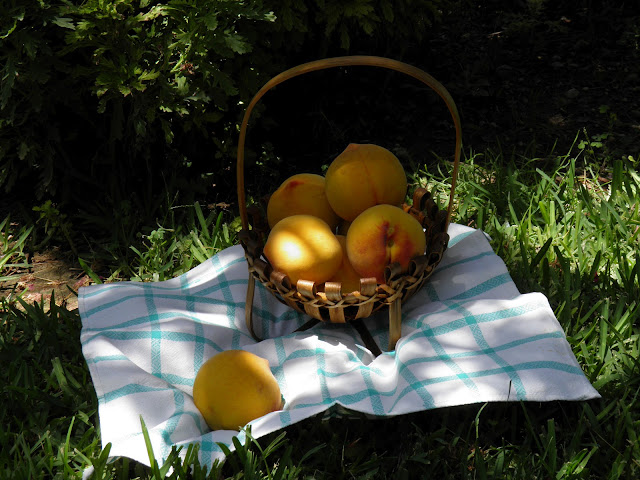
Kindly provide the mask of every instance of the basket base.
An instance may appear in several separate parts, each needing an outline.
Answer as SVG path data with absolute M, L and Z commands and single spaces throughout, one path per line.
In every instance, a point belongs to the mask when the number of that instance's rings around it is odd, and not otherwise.
M 397 342 L 401 336 L 401 302 L 399 299 L 392 302 L 389 306 L 389 336 L 388 351 L 394 351 Z M 253 300 L 255 288 L 255 279 L 253 275 L 249 275 L 245 311 L 245 319 L 247 327 L 254 340 L 259 341 L 263 340 L 255 333 L 253 323 Z M 348 322 L 354 327 L 359 334 L 365 345 L 372 353 L 376 357 L 383 353 L 382 351 L 370 333 L 363 320 L 365 319 L 356 319 Z M 321 322 L 320 320 L 312 318 L 294 331 L 298 332 L 306 331 Z

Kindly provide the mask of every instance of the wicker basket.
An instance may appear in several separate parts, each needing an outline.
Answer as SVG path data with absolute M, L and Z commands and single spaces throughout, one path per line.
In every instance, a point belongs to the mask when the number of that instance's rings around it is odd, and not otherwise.
M 389 308 L 389 350 L 393 350 L 401 334 L 401 305 L 424 285 L 440 261 L 448 243 L 447 231 L 450 220 L 461 149 L 461 132 L 460 121 L 456 106 L 447 90 L 431 76 L 419 69 L 407 64 L 387 58 L 367 56 L 347 56 L 324 59 L 303 64 L 285 71 L 273 78 L 262 87 L 248 105 L 240 128 L 237 158 L 237 182 L 238 202 L 242 226 L 239 239 L 244 249 L 249 271 L 249 278 L 246 302 L 246 324 L 253 337 L 259 340 L 253 328 L 252 311 L 256 279 L 282 302 L 294 309 L 312 317 L 310 324 L 321 322 L 344 323 L 350 322 L 358 329 L 369 348 L 377 354 L 380 350 L 370 336 L 361 320 L 382 309 Z M 266 197 L 261 204 L 247 207 L 244 182 L 244 148 L 249 118 L 254 107 L 266 92 L 277 85 L 291 78 L 314 71 L 343 66 L 363 66 L 380 67 L 406 74 L 431 87 L 445 102 L 451 114 L 456 130 L 454 161 L 448 207 L 446 211 L 440 210 L 427 190 L 420 188 L 414 192 L 412 205 L 404 204 L 403 209 L 417 219 L 425 229 L 427 247 L 425 253 L 412 261 L 408 272 L 401 272 L 398 264 L 390 264 L 385 271 L 385 284 L 377 284 L 375 278 L 362 278 L 360 291 L 346 294 L 341 292 L 341 284 L 328 282 L 320 286 L 311 281 L 300 280 L 293 286 L 287 276 L 273 269 L 263 254 L 263 249 L 269 230 L 265 214 Z

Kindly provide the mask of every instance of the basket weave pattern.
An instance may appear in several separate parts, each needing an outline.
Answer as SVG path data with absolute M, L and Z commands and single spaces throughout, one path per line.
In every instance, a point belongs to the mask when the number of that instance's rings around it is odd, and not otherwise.
M 294 309 L 322 322 L 343 323 L 366 318 L 385 307 L 389 309 L 390 334 L 389 349 L 395 348 L 396 341 L 400 338 L 401 304 L 415 294 L 427 281 L 442 258 L 449 240 L 447 230 L 450 219 L 461 148 L 461 133 L 459 117 L 454 102 L 444 87 L 423 71 L 398 61 L 379 57 L 354 56 L 325 59 L 301 65 L 286 71 L 268 81 L 248 105 L 240 130 L 237 171 L 238 197 L 242 229 L 239 235 L 239 240 L 244 249 L 249 271 L 249 279 L 246 304 L 246 323 L 252 335 L 258 340 L 253 328 L 252 311 L 255 282 L 259 282 L 279 300 Z M 418 79 L 430 87 L 444 99 L 452 116 L 456 130 L 456 146 L 452 182 L 447 211 L 440 210 L 427 190 L 419 188 L 414 192 L 411 204 L 402 205 L 403 210 L 416 218 L 424 228 L 427 246 L 425 252 L 411 261 L 408 271 L 402 272 L 399 263 L 391 264 L 385 270 L 385 283 L 378 285 L 375 278 L 361 278 L 359 292 L 342 293 L 340 283 L 327 282 L 319 285 L 307 280 L 299 280 L 294 286 L 284 273 L 275 270 L 263 254 L 263 249 L 270 230 L 265 215 L 268 198 L 262 199 L 261 204 L 247 207 L 244 186 L 244 145 L 249 116 L 254 106 L 268 90 L 290 78 L 313 71 L 334 67 L 353 65 L 381 67 L 401 72 Z
M 334 323 L 345 323 L 350 320 L 365 318 L 396 301 L 404 302 L 422 287 L 440 261 L 447 247 L 448 236 L 445 230 L 446 224 L 446 212 L 439 210 L 428 191 L 421 188 L 415 191 L 412 205 L 403 204 L 403 209 L 419 221 L 425 230 L 427 245 L 425 254 L 413 259 L 408 272 L 402 273 L 399 264 L 395 263 L 388 266 L 385 272 L 385 284 L 377 284 L 375 278 L 362 278 L 359 292 L 342 293 L 340 284 L 329 282 L 319 285 L 307 280 L 299 280 L 296 285 L 292 285 L 287 276 L 281 272 L 274 270 L 263 254 L 265 240 L 268 235 L 268 228 L 262 210 L 255 206 L 249 208 L 251 230 L 240 231 L 240 242 L 244 248 L 250 274 L 285 304 L 320 321 L 328 321 Z

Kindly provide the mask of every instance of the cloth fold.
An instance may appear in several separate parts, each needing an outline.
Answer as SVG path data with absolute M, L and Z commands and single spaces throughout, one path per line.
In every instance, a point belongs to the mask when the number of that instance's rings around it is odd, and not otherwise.
M 197 371 L 204 361 L 219 351 L 242 348 L 267 359 L 285 398 L 285 408 L 251 422 L 251 434 L 257 438 L 322 412 L 335 405 L 368 415 L 391 416 L 438 408 L 482 402 L 521 401 L 583 400 L 600 397 L 583 373 L 548 302 L 542 293 L 519 293 L 502 260 L 493 252 L 484 232 L 451 223 L 449 247 L 431 280 L 402 307 L 402 336 L 393 351 L 374 357 L 352 325 L 320 324 L 303 332 L 293 332 L 310 318 L 288 308 L 257 283 L 253 311 L 256 333 L 266 340 L 255 343 L 243 322 L 248 273 L 242 246 L 230 247 L 180 277 L 157 283 L 124 282 L 83 287 L 79 292 L 79 309 L 82 322 L 81 343 L 98 398 L 102 445 L 112 443 L 111 456 L 126 456 L 148 465 L 149 460 L 139 418 L 144 418 L 157 459 L 165 459 L 173 446 L 200 443 L 200 461 L 207 465 L 224 456 L 218 442 L 231 447 L 233 436 L 245 437 L 243 432 L 210 431 L 192 400 L 192 387 Z M 381 311 L 365 321 L 375 341 L 383 348 L 388 344 L 388 313 Z

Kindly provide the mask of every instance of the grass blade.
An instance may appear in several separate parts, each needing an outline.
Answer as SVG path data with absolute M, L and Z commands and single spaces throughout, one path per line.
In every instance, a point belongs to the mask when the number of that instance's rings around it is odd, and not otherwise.
M 101 284 L 103 283 L 101 278 L 93 271 L 87 263 L 86 261 L 79 257 L 78 256 L 78 261 L 84 272 L 90 277 L 93 282 L 97 284 Z

